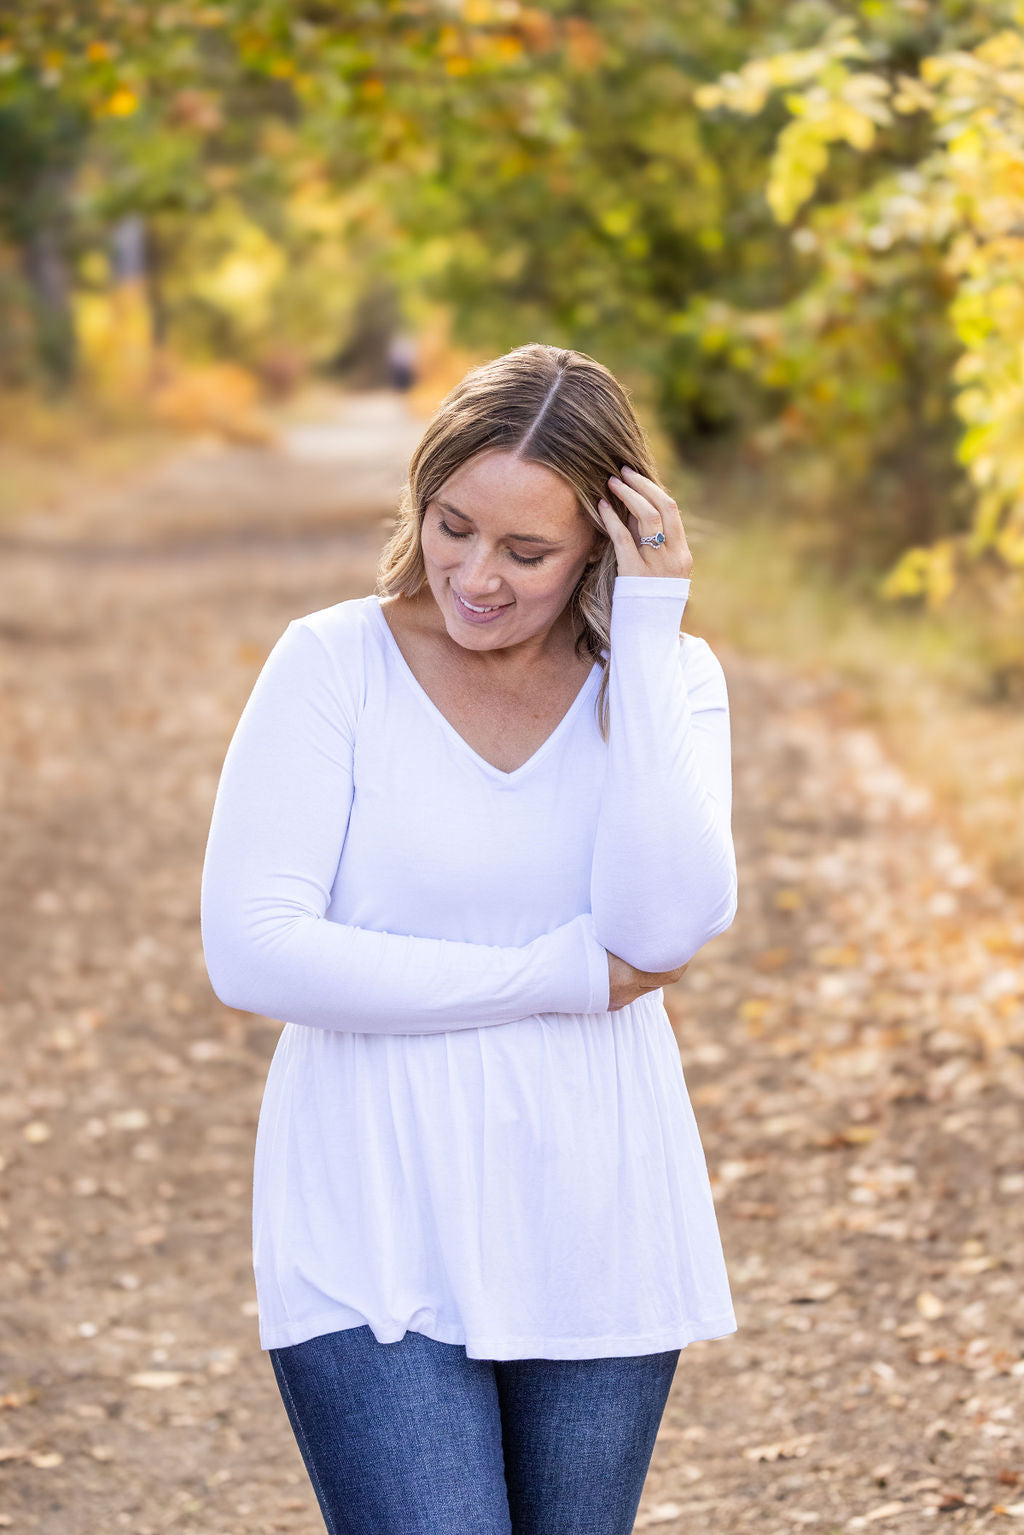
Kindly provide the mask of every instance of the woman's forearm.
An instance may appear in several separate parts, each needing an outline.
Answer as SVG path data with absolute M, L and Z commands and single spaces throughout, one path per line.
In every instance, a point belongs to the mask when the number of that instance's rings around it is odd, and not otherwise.
M 220 1000 L 231 1006 L 298 1024 L 345 1031 L 417 1034 L 506 1023 L 542 1012 L 595 1012 L 607 1009 L 609 986 L 606 953 L 594 939 L 590 914 L 579 917 L 521 947 L 490 946 L 364 929 L 293 911 L 270 890 L 253 901 L 250 920 L 232 906 L 226 915 L 211 894 L 204 918 L 204 940 L 211 983 Z
M 669 971 L 687 962 L 702 945 L 729 926 L 737 910 L 737 872 L 731 828 L 731 762 L 728 700 L 720 665 L 704 641 L 690 635 L 681 646 L 679 628 L 690 582 L 684 578 L 618 577 L 615 584 L 611 630 L 607 775 L 595 841 L 591 896 L 596 934 L 605 947 L 643 971 Z
M 352 757 L 357 701 L 316 633 L 296 620 L 273 648 L 243 712 L 226 755 L 215 801 L 202 876 L 201 915 L 204 951 L 213 990 L 227 1005 L 300 1024 L 359 1032 L 423 1033 L 509 1022 L 540 1012 L 598 1012 L 607 1009 L 609 990 L 607 956 L 586 913 L 521 947 L 493 946 L 370 930 L 328 920 L 326 914 L 352 807 Z

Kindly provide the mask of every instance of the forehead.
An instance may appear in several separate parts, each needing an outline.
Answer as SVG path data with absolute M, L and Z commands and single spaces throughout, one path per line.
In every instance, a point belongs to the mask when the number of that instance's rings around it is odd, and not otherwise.
M 516 518 L 514 532 L 549 532 L 556 527 L 571 528 L 581 515 L 574 489 L 560 476 L 545 466 L 525 461 L 506 451 L 492 451 L 477 455 L 447 478 L 438 493 L 438 498 L 448 501 L 473 520 L 489 524 L 496 519 L 504 523 Z

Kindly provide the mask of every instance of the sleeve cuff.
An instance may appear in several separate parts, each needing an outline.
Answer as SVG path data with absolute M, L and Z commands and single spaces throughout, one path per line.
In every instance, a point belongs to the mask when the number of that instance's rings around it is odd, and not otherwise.
M 590 981 L 590 1005 L 587 1012 L 607 1012 L 610 999 L 610 976 L 607 951 L 596 935 L 595 919 L 591 913 L 585 913 L 581 924 L 584 930 Z
M 670 637 L 674 648 L 678 648 L 678 639 L 690 588 L 690 578 L 671 577 L 619 576 L 614 581 L 610 633 L 613 643 L 625 641 L 631 648 L 634 643 L 649 642 L 655 636 Z
M 690 593 L 691 578 L 675 577 L 617 575 L 615 579 L 613 589 L 613 600 L 619 596 L 673 597 L 677 600 L 682 599 L 684 604 Z

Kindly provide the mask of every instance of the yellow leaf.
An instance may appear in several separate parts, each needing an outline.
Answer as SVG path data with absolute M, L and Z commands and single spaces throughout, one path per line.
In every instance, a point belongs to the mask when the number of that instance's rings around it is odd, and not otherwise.
M 1007 29 L 988 38 L 974 50 L 975 57 L 999 69 L 1021 67 L 1024 63 L 1024 39 L 1019 32 Z
M 877 1138 L 879 1133 L 877 1127 L 863 1124 L 849 1125 L 841 1133 L 842 1140 L 850 1144 L 869 1144 Z
M 502 34 L 494 39 L 491 51 L 496 58 L 503 62 L 509 62 L 517 59 L 523 54 L 523 45 L 519 38 L 511 34 Z
M 763 972 L 770 972 L 780 970 L 791 958 L 792 952 L 788 947 L 778 947 L 766 950 L 757 956 L 755 963 L 757 969 Z
M 720 86 L 716 84 L 706 84 L 699 87 L 694 94 L 694 101 L 700 110 L 711 110 L 721 105 L 724 99 L 724 94 Z
M 139 104 L 138 99 L 132 90 L 125 86 L 117 88 L 107 100 L 103 109 L 106 115 L 118 117 L 126 117 L 134 114 Z
M 860 150 L 867 150 L 874 142 L 876 130 L 874 122 L 868 117 L 861 113 L 852 111 L 844 115 L 843 138 L 853 147 Z
M 928 1291 L 918 1294 L 916 1301 L 917 1311 L 927 1320 L 936 1320 L 945 1314 L 945 1306 L 941 1299 L 933 1293 Z

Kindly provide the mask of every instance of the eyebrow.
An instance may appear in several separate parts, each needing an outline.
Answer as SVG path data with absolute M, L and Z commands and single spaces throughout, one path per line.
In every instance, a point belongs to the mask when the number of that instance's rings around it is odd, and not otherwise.
M 515 533 L 507 533 L 504 537 L 526 542 L 551 546 L 561 542 L 538 535 Z M 466 521 L 473 520 L 452 505 L 437 498 L 439 505 L 446 511 Z

